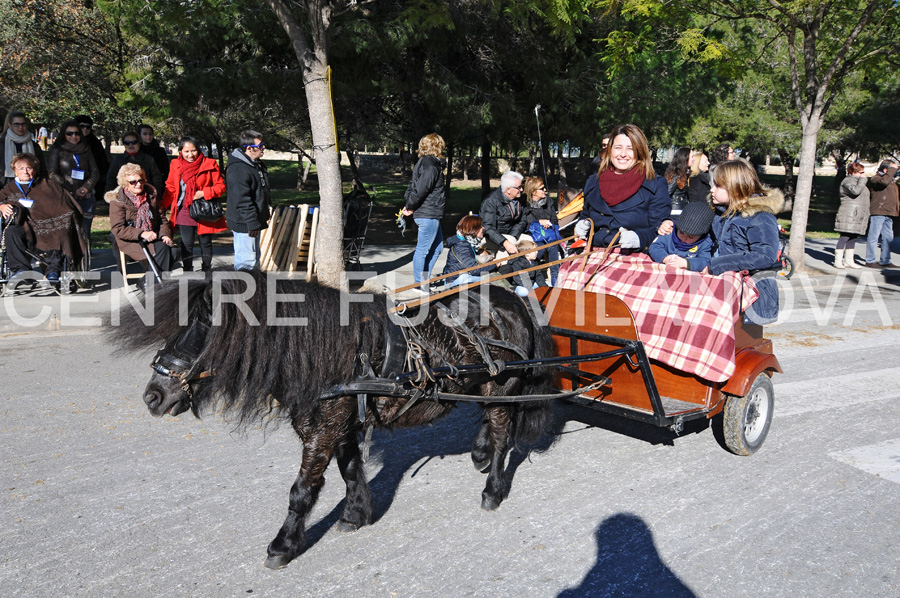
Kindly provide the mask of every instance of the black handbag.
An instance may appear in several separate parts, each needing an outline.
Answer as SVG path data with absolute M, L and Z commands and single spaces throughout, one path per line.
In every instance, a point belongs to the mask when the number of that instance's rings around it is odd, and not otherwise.
M 224 216 L 223 208 L 220 199 L 214 199 L 210 200 L 202 199 L 194 199 L 189 207 L 189 214 L 192 219 L 198 222 L 214 222 L 220 219 Z

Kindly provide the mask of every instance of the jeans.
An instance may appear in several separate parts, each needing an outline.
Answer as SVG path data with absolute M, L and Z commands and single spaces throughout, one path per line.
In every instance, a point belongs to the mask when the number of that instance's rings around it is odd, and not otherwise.
M 455 279 L 447 285 L 447 289 L 462 285 L 465 285 L 469 283 L 478 282 L 482 279 L 480 276 L 471 275 L 468 273 L 462 273 Z
M 892 217 L 883 215 L 872 215 L 870 216 L 867 240 L 866 263 L 873 263 L 877 260 L 875 256 L 876 246 L 880 238 L 881 244 L 881 258 L 880 263 L 885 266 L 891 262 L 890 249 L 890 244 L 893 239 Z
M 431 277 L 431 272 L 434 268 L 440 256 L 443 244 L 439 219 L 413 218 L 418 228 L 418 234 L 416 247 L 413 259 L 414 281 L 418 283 Z
M 259 267 L 260 254 L 259 237 L 250 237 L 248 233 L 233 232 L 234 259 L 234 270 L 250 270 Z

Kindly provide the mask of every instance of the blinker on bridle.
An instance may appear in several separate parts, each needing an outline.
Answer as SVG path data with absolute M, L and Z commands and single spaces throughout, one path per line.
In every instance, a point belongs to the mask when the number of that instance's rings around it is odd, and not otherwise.
M 199 380 L 212 377 L 215 372 L 205 371 L 192 375 L 194 363 L 202 352 L 210 326 L 198 320 L 193 320 L 188 327 L 179 337 L 174 344 L 170 353 L 164 349 L 158 351 L 151 365 L 152 369 L 160 375 L 175 379 L 182 383 L 182 390 L 187 393 L 189 399 L 193 401 L 193 395 L 190 383 Z M 178 356 L 174 353 L 185 356 L 189 361 Z

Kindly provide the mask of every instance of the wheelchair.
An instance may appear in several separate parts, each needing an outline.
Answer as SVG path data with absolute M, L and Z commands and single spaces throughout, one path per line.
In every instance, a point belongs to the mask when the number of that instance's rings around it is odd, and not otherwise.
M 8 219 L 0 218 L 0 297 L 9 296 L 19 291 L 29 292 L 38 287 L 42 290 L 52 289 L 63 295 L 68 295 L 87 285 L 86 271 L 88 271 L 90 258 L 88 249 L 85 256 L 77 263 L 65 254 L 60 257 L 60 266 L 59 279 L 51 282 L 45 278 L 49 260 L 53 257 L 53 251 L 40 251 L 27 248 L 26 253 L 30 260 L 30 270 L 13 275 L 7 256 L 6 232 L 11 223 L 16 221 L 18 207 L 14 211 Z

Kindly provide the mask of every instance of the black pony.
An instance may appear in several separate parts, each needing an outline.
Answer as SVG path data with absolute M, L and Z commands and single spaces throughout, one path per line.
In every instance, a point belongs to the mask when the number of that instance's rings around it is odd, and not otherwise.
M 508 490 L 503 468 L 511 441 L 533 442 L 550 427 L 550 368 L 503 369 L 504 362 L 552 356 L 550 333 L 537 325 L 524 301 L 507 291 L 492 286 L 488 297 L 476 292 L 443 299 L 400 319 L 390 312 L 384 296 L 374 295 L 374 301 L 361 302 L 362 295 L 350 295 L 328 287 L 299 280 L 279 279 L 275 297 L 264 273 L 215 271 L 205 280 L 170 282 L 154 290 L 154 325 L 145 325 L 148 316 L 133 310 L 122 314 L 121 323 L 110 331 L 119 345 L 135 351 L 164 345 L 154 361 L 154 371 L 143 397 L 153 416 L 177 415 L 189 409 L 196 415 L 216 409 L 242 426 L 279 417 L 289 421 L 303 443 L 302 465 L 290 493 L 289 515 L 268 548 L 267 567 L 282 568 L 305 549 L 305 521 L 323 484 L 325 470 L 334 454 L 346 486 L 346 504 L 337 526 L 347 532 L 372 522 L 373 506 L 361 456 L 359 437 L 368 426 L 401 427 L 430 423 L 450 412 L 456 401 L 443 399 L 453 394 L 479 397 L 484 416 L 471 453 L 476 469 L 489 472 L 481 504 L 487 511 L 498 507 Z M 365 379 L 396 380 L 399 373 L 417 371 L 404 386 L 425 396 L 366 396 L 349 383 Z M 472 373 L 456 369 L 463 364 L 482 364 L 490 361 L 492 370 Z M 501 402 L 509 396 L 546 395 L 527 402 Z M 443 367 L 450 376 L 432 376 Z M 415 325 L 396 326 L 395 319 Z

